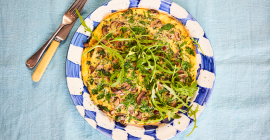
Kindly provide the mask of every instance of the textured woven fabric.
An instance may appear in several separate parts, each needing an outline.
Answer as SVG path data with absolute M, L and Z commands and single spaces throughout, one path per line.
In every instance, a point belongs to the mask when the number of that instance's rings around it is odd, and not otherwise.
M 207 140 L 250 139 L 266 140 L 270 139 L 270 55 L 270 4 L 269 0 L 171 0 L 180 5 L 188 11 L 195 17 L 209 37 L 215 55 L 216 67 L 216 80 L 213 92 L 204 111 L 200 116 L 197 123 L 198 127 L 190 137 L 186 138 L 186 135 L 193 129 L 190 127 L 179 135 L 173 138 L 173 140 L 185 139 L 203 139 Z M 68 46 L 72 37 L 80 23 L 77 21 L 66 41 L 62 42 L 51 62 L 45 72 L 40 82 L 36 83 L 31 80 L 32 71 L 25 66 L 25 61 L 37 50 L 43 45 L 60 24 L 62 16 L 64 13 L 73 2 L 73 0 L 60 0 L 54 1 L 50 0 L 36 1 L 32 0 L 24 1 L 9 0 L 9 1 L 0 0 L 0 114 L 0 140 L 20 139 L 24 140 L 39 139 L 94 139 L 109 139 L 91 127 L 80 115 L 73 103 L 68 92 L 65 75 L 65 64 Z M 84 18 L 91 12 L 108 0 L 89 0 L 82 13 Z

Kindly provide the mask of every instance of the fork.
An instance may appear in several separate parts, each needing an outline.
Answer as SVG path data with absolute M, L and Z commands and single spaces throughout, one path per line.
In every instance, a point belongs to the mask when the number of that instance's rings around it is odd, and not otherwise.
M 33 55 L 26 61 L 26 66 L 31 69 L 34 68 L 49 45 L 62 28 L 66 25 L 68 25 L 72 23 L 78 18 L 78 16 L 75 10 L 76 8 L 79 12 L 79 13 L 81 12 L 84 6 L 87 1 L 88 0 L 76 0 L 63 16 L 62 22 L 61 24 L 55 32 L 43 46 Z

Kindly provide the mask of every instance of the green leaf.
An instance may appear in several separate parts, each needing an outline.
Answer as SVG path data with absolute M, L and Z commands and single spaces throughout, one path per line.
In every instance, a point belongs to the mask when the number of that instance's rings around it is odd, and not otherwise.
M 139 40 L 140 43 L 152 43 L 156 42 L 156 40 Z
M 98 108 L 101 108 L 99 109 L 103 110 L 107 112 L 109 112 L 109 110 L 106 106 L 98 105 L 97 104 Z
M 190 106 L 187 112 L 189 116 L 190 117 L 194 116 L 194 126 L 192 130 L 186 137 L 190 136 L 190 135 L 195 129 L 196 128 L 199 126 L 196 126 L 197 118 L 196 119 L 196 114 L 199 110 L 199 106 L 198 104 L 195 110 L 190 109 L 193 107 L 191 106 Z
M 174 25 L 170 23 L 168 23 L 164 25 L 160 28 L 163 30 L 169 30 L 175 27 L 174 26 Z
M 141 34 L 143 35 L 146 34 L 147 29 L 143 27 L 137 26 L 132 27 L 131 29 L 134 33 L 138 35 Z
M 186 52 L 191 55 L 194 56 L 195 56 L 194 51 L 194 50 L 189 47 L 186 47 Z
M 197 41 L 196 39 L 192 38 L 190 39 L 192 40 L 194 45 L 197 45 L 199 49 L 200 49 L 204 56 L 205 56 L 205 55 L 200 45 Z
M 185 72 L 186 71 L 188 71 L 191 67 L 192 69 L 192 66 L 189 62 L 185 61 L 183 61 L 181 65 L 181 66 Z
M 104 98 L 105 94 L 103 91 L 102 93 L 101 93 L 97 96 L 97 100 L 99 100 L 103 98 Z
M 183 42 L 183 43 L 179 45 L 179 48 L 181 48 L 185 45 L 186 45 L 188 41 L 187 41 Z

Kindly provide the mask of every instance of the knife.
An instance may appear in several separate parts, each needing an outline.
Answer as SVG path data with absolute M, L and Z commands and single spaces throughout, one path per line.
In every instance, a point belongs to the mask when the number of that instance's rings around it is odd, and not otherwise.
M 76 22 L 76 20 L 71 24 L 67 25 L 63 27 L 59 33 L 57 34 L 55 38 L 52 42 L 47 51 L 44 55 L 42 59 L 36 69 L 32 76 L 33 81 L 38 82 L 41 78 L 47 67 L 56 50 L 61 42 L 66 39 L 71 30 L 73 26 Z

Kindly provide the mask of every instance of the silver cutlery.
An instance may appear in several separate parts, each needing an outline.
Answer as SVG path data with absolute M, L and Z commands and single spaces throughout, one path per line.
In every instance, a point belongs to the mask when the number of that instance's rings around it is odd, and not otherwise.
M 32 76 L 32 80 L 36 82 L 38 82 L 41 78 L 47 67 L 54 54 L 58 47 L 61 41 L 65 40 L 69 33 L 71 29 L 72 28 L 64 28 L 65 30 L 62 29 L 65 25 L 74 24 L 75 21 L 78 17 L 76 10 L 77 9 L 79 13 L 81 12 L 87 1 L 88 0 L 76 0 L 63 17 L 63 20 L 60 26 L 48 41 L 52 41 L 52 42 L 46 53 L 44 55 L 39 64 L 34 72 Z M 48 46 L 47 41 L 46 44 L 41 48 L 41 51 L 39 51 L 30 58 L 29 64 L 27 60 L 26 64 L 27 66 L 30 65 L 28 66 L 34 67 L 42 55 L 46 48 L 44 46 L 46 45 Z M 33 59 L 31 59 L 32 58 L 33 56 Z
M 88 0 L 76 0 L 72 5 L 67 11 L 64 15 L 63 18 L 61 25 L 59 27 L 55 32 L 43 46 L 33 55 L 26 61 L 26 66 L 31 69 L 35 67 L 38 62 L 43 54 L 50 44 L 55 37 L 62 28 L 66 25 L 72 24 L 78 17 L 75 10 L 76 8 L 80 13 L 83 8 L 87 1 Z

